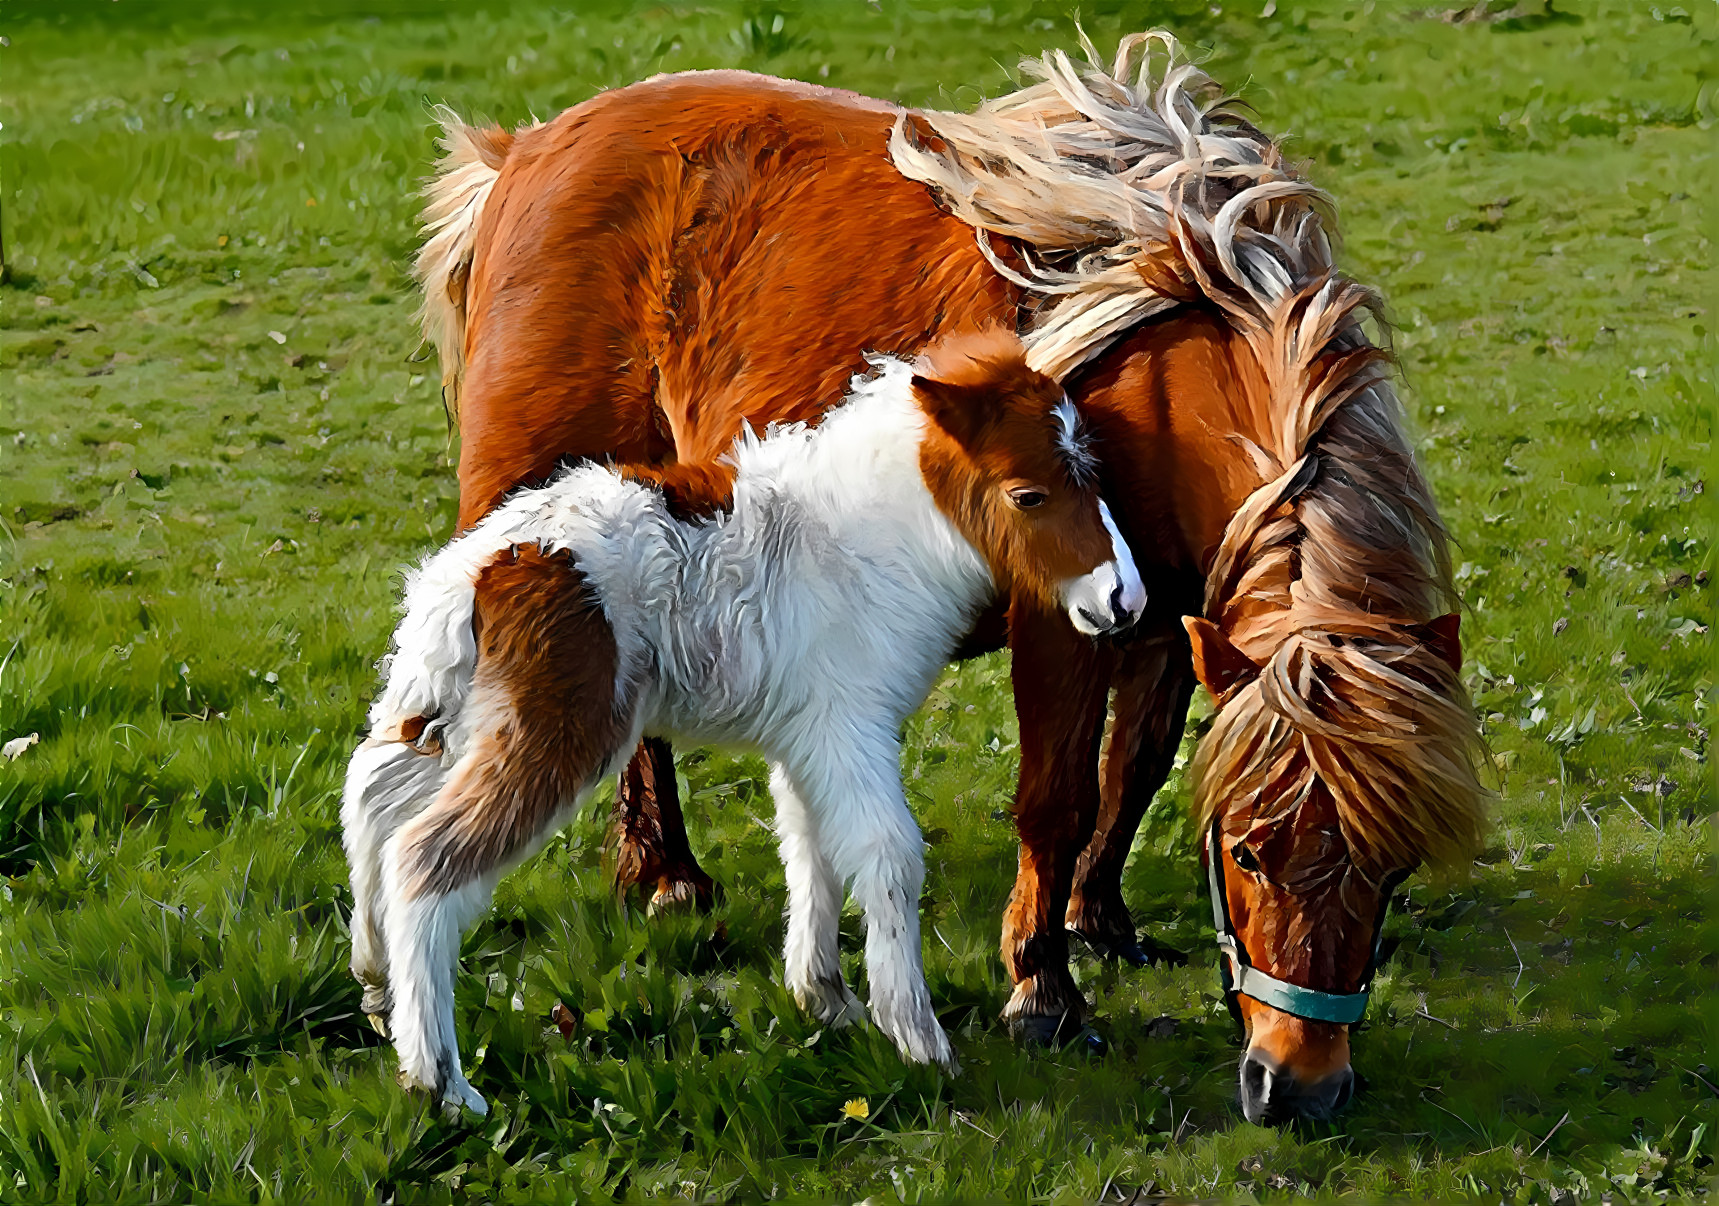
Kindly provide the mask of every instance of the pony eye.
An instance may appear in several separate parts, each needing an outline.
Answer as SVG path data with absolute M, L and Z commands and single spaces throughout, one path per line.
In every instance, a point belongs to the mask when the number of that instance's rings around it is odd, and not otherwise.
M 1257 859 L 1251 849 L 1243 842 L 1237 842 L 1231 849 L 1231 855 L 1237 867 L 1244 871 L 1252 873 L 1259 871 L 1259 865 Z
M 1048 494 L 1041 490 L 1030 487 L 1018 487 L 1008 491 L 1009 497 L 1012 503 L 1017 509 L 1026 510 L 1037 508 L 1048 501 Z

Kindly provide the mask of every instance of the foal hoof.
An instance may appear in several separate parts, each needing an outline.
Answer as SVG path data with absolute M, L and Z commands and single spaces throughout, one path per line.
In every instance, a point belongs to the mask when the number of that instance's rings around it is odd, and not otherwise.
M 792 990 L 797 1002 L 803 1010 L 828 1027 L 839 1029 L 865 1022 L 868 1016 L 866 1007 L 840 978 L 834 980 L 820 979 Z
M 480 1119 L 488 1115 L 488 1103 L 463 1076 L 455 1076 L 439 1088 L 402 1068 L 397 1077 L 402 1088 L 412 1094 L 422 1094 L 437 1103 L 444 1121 L 455 1124 L 462 1119 L 463 1111 L 469 1111 Z
M 384 1039 L 390 1038 L 387 1019 L 391 1007 L 387 986 L 378 984 L 365 984 L 361 1004 L 361 1009 L 376 1032 Z
M 1079 938 L 1096 955 L 1103 960 L 1120 962 L 1139 969 L 1159 962 L 1173 967 L 1187 964 L 1188 957 L 1185 953 L 1158 943 L 1149 938 L 1143 940 L 1137 937 L 1109 940 L 1088 935 L 1077 929 L 1070 927 L 1068 931 L 1071 936 Z

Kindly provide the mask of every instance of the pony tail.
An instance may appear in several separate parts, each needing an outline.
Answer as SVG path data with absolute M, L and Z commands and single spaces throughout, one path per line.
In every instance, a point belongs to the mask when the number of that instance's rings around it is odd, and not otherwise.
M 474 257 L 476 230 L 488 198 L 516 136 L 497 126 L 478 127 L 465 124 L 451 107 L 438 104 L 432 111 L 443 129 L 438 142 L 444 152 L 423 192 L 427 199 L 421 215 L 426 240 L 415 258 L 413 274 L 424 294 L 416 318 L 422 328 L 424 340 L 437 348 L 443 373 L 443 399 L 451 422 L 457 422 L 458 391 L 463 376 L 467 288 Z

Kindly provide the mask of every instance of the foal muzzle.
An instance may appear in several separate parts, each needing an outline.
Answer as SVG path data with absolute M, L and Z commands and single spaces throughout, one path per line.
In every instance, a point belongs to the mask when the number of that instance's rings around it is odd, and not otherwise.
M 1113 558 L 1087 574 L 1063 583 L 1062 596 L 1071 621 L 1077 630 L 1089 636 L 1101 636 L 1129 627 L 1141 617 L 1146 601 L 1146 592 L 1129 547 L 1116 526 L 1107 505 L 1101 501 L 1099 505 L 1101 518 L 1112 542 Z

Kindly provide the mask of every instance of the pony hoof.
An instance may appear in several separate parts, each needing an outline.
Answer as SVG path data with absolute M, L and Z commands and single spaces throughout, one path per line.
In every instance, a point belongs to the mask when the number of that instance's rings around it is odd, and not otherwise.
M 647 919 L 670 913 L 683 913 L 693 911 L 698 904 L 696 889 L 690 882 L 680 881 L 657 889 L 647 904 L 646 911 Z
M 463 1110 L 468 1110 L 480 1118 L 488 1115 L 488 1102 L 461 1076 L 452 1077 L 440 1088 L 402 1067 L 398 1075 L 398 1080 L 403 1090 L 413 1094 L 422 1094 L 437 1102 L 444 1120 L 450 1122 L 459 1122 Z
M 1102 1047 L 1103 1039 L 1084 1025 L 1074 1013 L 1065 1013 L 1058 1015 L 1024 1015 L 1009 1020 L 1009 1029 L 1012 1039 L 1024 1046 L 1060 1050 L 1083 1039 L 1089 1033 Z
M 1069 1050 L 1077 1048 L 1090 1057 L 1099 1058 L 1106 1056 L 1109 1051 L 1109 1044 L 1103 1035 L 1090 1026 L 1085 1026 L 1068 1045 Z
M 904 1060 L 913 1063 L 936 1065 L 947 1077 L 960 1076 L 961 1065 L 946 1034 L 938 1025 L 931 1033 L 906 1036 L 889 1034 Z
M 800 1007 L 823 1024 L 833 1029 L 841 1029 L 866 1021 L 868 1013 L 863 1002 L 841 981 L 833 983 L 818 981 L 807 987 L 795 989 L 793 993 Z
M 479 1118 L 486 1117 L 489 1111 L 486 1100 L 467 1082 L 462 1079 L 458 1084 L 451 1083 L 444 1091 L 441 1103 L 444 1117 L 451 1122 L 459 1120 L 462 1110 L 467 1110 Z
M 385 1040 L 391 1038 L 386 1017 L 382 1014 L 373 1012 L 367 1012 L 366 1017 L 372 1027 L 379 1036 Z
M 362 1011 L 368 1015 L 386 1015 L 390 1009 L 388 989 L 384 984 L 365 983 L 361 1004 Z

